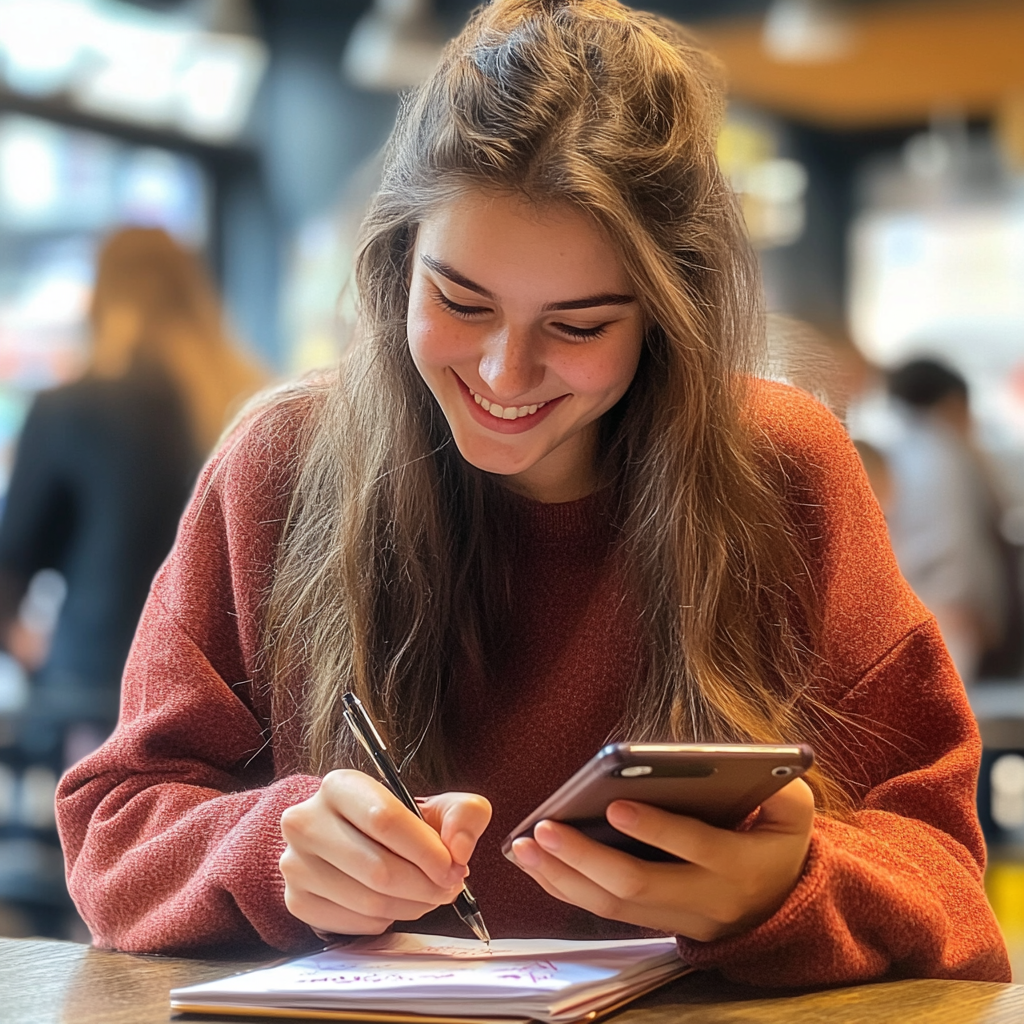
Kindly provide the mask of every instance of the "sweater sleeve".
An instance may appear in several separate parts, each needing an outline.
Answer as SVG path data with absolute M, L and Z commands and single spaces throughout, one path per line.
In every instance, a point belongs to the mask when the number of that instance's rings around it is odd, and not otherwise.
M 282 810 L 313 795 L 321 780 L 303 774 L 276 778 L 267 717 L 260 711 L 253 676 L 259 648 L 259 595 L 264 591 L 276 541 L 281 482 L 273 466 L 281 457 L 252 430 L 221 453 L 205 472 L 180 527 L 177 544 L 154 582 L 126 665 L 119 724 L 108 742 L 65 774 L 57 793 L 57 814 L 72 895 L 97 944 L 129 951 L 165 952 L 261 942 L 287 952 L 315 945 L 313 933 L 286 910 L 278 861 L 284 847 L 279 824 Z
M 741 936 L 708 943 L 679 939 L 683 958 L 698 967 L 717 969 L 730 979 L 758 985 L 789 986 L 854 983 L 888 976 L 1010 981 L 1010 971 L 1004 944 L 983 890 L 984 848 L 974 809 L 981 743 L 960 683 L 932 619 L 903 639 L 852 691 L 837 709 L 850 727 L 845 739 L 873 760 L 872 774 L 887 776 L 872 786 L 849 819 L 818 817 L 804 874 L 782 908 L 763 925 Z M 898 729 L 882 724 L 900 722 Z
M 772 384 L 761 392 L 758 416 L 775 454 L 785 464 L 792 502 L 811 539 L 811 565 L 822 604 L 821 669 L 818 698 L 830 706 L 829 722 L 816 741 L 822 765 L 850 794 L 854 810 L 843 817 L 817 816 L 805 873 L 781 909 L 763 925 L 743 935 L 708 943 L 679 939 L 684 957 L 696 966 L 717 969 L 733 980 L 780 987 L 860 982 L 889 976 L 1009 981 L 1006 950 L 983 888 L 985 852 L 975 804 L 981 744 L 966 694 L 935 623 L 899 574 L 881 514 L 855 451 L 839 422 L 808 397 Z

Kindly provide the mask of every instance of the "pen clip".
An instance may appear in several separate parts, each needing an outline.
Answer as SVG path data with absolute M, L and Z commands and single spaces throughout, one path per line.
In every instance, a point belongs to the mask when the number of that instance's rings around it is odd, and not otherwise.
M 352 732 L 366 753 L 374 763 L 376 762 L 375 753 L 373 749 L 355 716 L 347 708 L 343 712 L 344 717 Z
M 346 692 L 342 699 L 345 706 L 344 713 L 351 726 L 354 720 L 363 727 L 359 730 L 361 736 L 365 736 L 364 730 L 368 730 L 377 744 L 380 750 L 386 751 L 387 747 L 370 717 L 366 712 L 359 698 L 350 692 Z M 369 747 L 368 738 L 363 743 Z
M 344 718 L 369 757 L 386 787 L 411 811 L 422 818 L 422 814 L 414 799 L 405 786 L 384 744 L 358 699 L 349 691 L 342 696 Z

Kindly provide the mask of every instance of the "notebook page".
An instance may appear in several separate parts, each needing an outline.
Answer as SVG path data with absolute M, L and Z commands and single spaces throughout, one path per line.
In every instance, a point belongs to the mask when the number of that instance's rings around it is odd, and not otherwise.
M 492 944 L 492 951 L 474 941 L 402 933 L 362 939 L 273 967 L 172 992 L 172 1002 L 246 1005 L 369 1008 L 401 1012 L 414 1008 L 431 1013 L 498 1013 L 513 1015 L 541 1012 L 553 1003 L 579 1003 L 584 995 L 610 994 L 631 988 L 633 975 L 656 976 L 680 966 L 673 939 L 634 940 L 593 943 L 558 940 L 508 940 Z

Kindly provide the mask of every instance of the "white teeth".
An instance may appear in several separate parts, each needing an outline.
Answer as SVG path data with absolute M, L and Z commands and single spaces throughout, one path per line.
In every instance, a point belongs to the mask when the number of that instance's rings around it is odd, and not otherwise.
M 514 420 L 523 416 L 532 415 L 545 406 L 548 402 L 542 402 L 528 406 L 514 407 L 504 407 L 492 402 L 469 389 L 474 401 L 486 411 L 496 418 L 507 420 Z

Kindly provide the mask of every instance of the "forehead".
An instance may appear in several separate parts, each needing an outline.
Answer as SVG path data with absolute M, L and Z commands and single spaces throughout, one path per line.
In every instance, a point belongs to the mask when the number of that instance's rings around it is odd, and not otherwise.
M 416 245 L 417 258 L 425 254 L 444 262 L 500 296 L 514 284 L 561 299 L 603 291 L 627 292 L 629 283 L 621 259 L 605 231 L 594 219 L 565 203 L 537 205 L 520 197 L 471 191 L 440 206 L 419 224 Z

